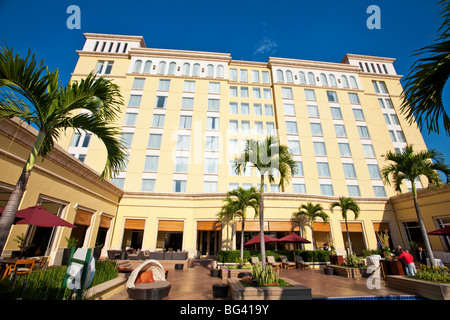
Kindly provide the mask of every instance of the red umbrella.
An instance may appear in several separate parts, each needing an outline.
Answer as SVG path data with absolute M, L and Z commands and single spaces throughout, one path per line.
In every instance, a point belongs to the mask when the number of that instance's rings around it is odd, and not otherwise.
M 65 226 L 71 228 L 75 228 L 75 226 L 48 211 L 44 208 L 40 206 L 33 206 L 28 208 L 18 211 L 16 215 L 17 218 L 22 218 L 22 220 L 16 222 L 16 224 L 21 224 L 34 225 L 42 227 L 46 227 Z
M 294 233 L 291 234 L 282 238 L 277 241 L 282 242 L 300 243 L 311 243 L 311 242 L 301 237 Z
M 259 234 L 244 244 L 245 245 L 259 244 L 260 242 L 260 232 Z M 278 239 L 265 235 L 264 236 L 264 242 L 277 242 L 278 240 Z
M 450 236 L 450 226 L 449 226 L 439 229 L 435 230 L 427 233 L 430 235 L 439 235 Z

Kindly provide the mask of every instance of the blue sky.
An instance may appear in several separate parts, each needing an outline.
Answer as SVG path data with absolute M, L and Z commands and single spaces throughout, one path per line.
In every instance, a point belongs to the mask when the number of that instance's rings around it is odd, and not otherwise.
M 146 47 L 230 53 L 234 60 L 267 61 L 270 56 L 332 62 L 340 62 L 346 53 L 374 55 L 396 58 L 395 67 L 398 74 L 407 76 L 416 58 L 411 56 L 416 50 L 433 43 L 436 33 L 442 21 L 439 16 L 442 9 L 437 0 L 372 0 L 312 1 L 290 0 L 267 1 L 263 0 L 193 1 L 115 1 L 64 1 L 0 0 L 0 40 L 18 52 L 25 54 L 29 48 L 52 69 L 59 69 L 62 83 L 68 82 L 78 57 L 75 50 L 81 49 L 84 43 L 83 33 L 108 33 L 144 36 Z M 444 154 L 446 164 L 450 164 L 450 138 L 442 134 L 429 134 L 424 131 L 423 136 L 428 148 L 436 149 Z M 70 5 L 77 5 L 81 12 L 81 29 L 67 29 L 66 21 L 71 15 L 65 12 Z M 370 5 L 377 5 L 381 11 L 381 29 L 367 29 L 366 22 L 371 15 L 365 12 Z M 445 101 L 449 101 L 450 95 L 446 89 Z M 450 108 L 446 105 L 447 113 Z

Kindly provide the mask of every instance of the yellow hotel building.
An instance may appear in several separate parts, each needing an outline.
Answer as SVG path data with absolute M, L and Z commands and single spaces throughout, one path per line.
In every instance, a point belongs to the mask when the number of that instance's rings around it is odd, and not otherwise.
M 392 58 L 347 54 L 340 63 L 323 62 L 271 57 L 267 62 L 233 60 L 231 54 L 146 48 L 143 37 L 85 33 L 86 40 L 72 76 L 74 82 L 93 71 L 106 76 L 119 86 L 125 102 L 117 124 L 122 130 L 122 138 L 128 149 L 129 161 L 126 170 L 117 174 L 111 182 L 95 180 L 104 167 L 106 153 L 102 143 L 88 132 L 72 132 L 62 139 L 52 157 L 60 160 L 46 159 L 32 175 L 21 209 L 43 201 L 57 213 L 78 226 L 74 229 L 63 228 L 43 242 L 47 248 L 36 253 L 48 255 L 57 263 L 66 244 L 64 238 L 71 236 L 80 239 L 78 246 L 91 247 L 101 243 L 104 256 L 107 250 L 131 248 L 154 251 L 163 250 L 188 251 L 190 257 L 214 255 L 219 250 L 239 247 L 235 238 L 232 244 L 230 223 L 220 223 L 217 216 L 227 191 L 240 187 L 259 187 L 260 177 L 253 167 L 240 177 L 233 172 L 232 163 L 244 146 L 247 139 L 257 139 L 276 134 L 281 144 L 287 144 L 300 170 L 283 188 L 265 181 L 265 226 L 267 234 L 280 238 L 295 231 L 315 243 L 305 244 L 305 249 L 321 248 L 324 242 L 331 241 L 339 253 L 344 255 L 347 238 L 344 221 L 339 211 L 331 213 L 328 207 L 341 195 L 354 197 L 362 209 L 357 221 L 350 213 L 349 230 L 354 251 L 359 255 L 366 249 L 377 249 L 377 232 L 389 232 L 392 246 L 409 246 L 409 241 L 422 242 L 408 183 L 400 196 L 381 180 L 380 171 L 384 164 L 383 155 L 388 150 L 402 150 L 408 142 L 417 150 L 427 149 L 418 127 L 406 123 L 399 111 L 402 87 Z M 421 190 L 418 198 L 428 231 L 450 224 L 450 187 L 435 191 Z M 25 151 L 15 151 L 16 140 L 11 142 L 17 122 L 9 121 L 9 135 L 2 130 L 0 165 L 13 168 L 0 176 L 1 207 L 18 177 Z M 308 202 L 320 203 L 331 218 L 328 223 L 316 222 L 312 230 L 306 222 L 293 220 L 293 214 L 300 205 Z M 438 258 L 448 260 L 449 238 L 430 236 L 431 244 Z M 259 232 L 259 225 L 250 209 L 245 226 L 246 241 Z M 25 231 L 31 240 L 33 234 L 24 226 L 14 226 L 5 253 L 18 249 L 12 238 Z M 22 125 L 19 130 L 28 136 L 33 135 L 33 130 Z M 428 186 L 425 180 L 415 182 L 420 189 Z

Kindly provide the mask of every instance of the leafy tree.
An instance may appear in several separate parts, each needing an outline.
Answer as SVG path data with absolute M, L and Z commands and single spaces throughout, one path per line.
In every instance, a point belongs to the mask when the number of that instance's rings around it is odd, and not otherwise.
M 51 152 L 57 140 L 65 130 L 70 129 L 89 131 L 100 139 L 105 145 L 107 152 L 107 161 L 100 178 L 110 178 L 114 172 L 123 169 L 126 163 L 126 152 L 120 141 L 120 131 L 113 124 L 117 118 L 123 101 L 118 87 L 109 80 L 91 73 L 84 79 L 61 86 L 58 75 L 58 70 L 51 72 L 43 64 L 42 60 L 39 64 L 35 59 L 35 55 L 28 54 L 25 58 L 18 54 L 14 55 L 12 49 L 6 48 L 0 48 L 0 121 L 9 118 L 17 118 L 38 129 L 38 134 L 32 149 L 16 185 L 11 194 L 0 220 L 0 252 L 2 252 L 28 182 L 33 167 L 38 157 L 43 158 Z M 87 111 L 80 112 L 83 109 Z
M 264 235 L 264 204 L 263 200 L 265 175 L 267 174 L 270 183 L 275 181 L 274 174 L 278 171 L 280 180 L 279 185 L 283 187 L 285 182 L 289 180 L 296 172 L 297 166 L 291 155 L 287 146 L 279 144 L 275 136 L 268 136 L 263 141 L 259 141 L 251 139 L 247 141 L 244 151 L 235 160 L 234 167 L 237 174 L 245 173 L 248 164 L 257 169 L 260 175 L 260 193 L 259 216 L 261 243 L 261 255 L 262 265 L 265 269 L 266 261 Z
M 415 153 L 412 145 L 407 145 L 401 154 L 389 151 L 384 156 L 385 160 L 389 162 L 381 170 L 381 174 L 385 182 L 391 186 L 391 176 L 394 187 L 397 192 L 402 192 L 401 185 L 406 180 L 411 181 L 414 205 L 418 220 L 422 236 L 425 242 L 425 246 L 428 252 L 430 261 L 434 267 L 436 264 L 423 220 L 418 202 L 417 191 L 415 184 L 416 179 L 421 176 L 426 177 L 430 187 L 437 187 L 441 185 L 441 179 L 439 175 L 436 171 L 440 171 L 445 174 L 448 184 L 450 176 L 450 169 L 445 165 L 443 156 L 438 152 L 434 150 L 430 150 L 420 151 Z
M 299 219 L 304 216 L 308 220 L 311 231 L 312 241 L 315 250 L 315 248 L 313 226 L 314 221 L 318 218 L 322 219 L 324 223 L 328 222 L 329 216 L 325 213 L 323 208 L 321 204 L 315 204 L 315 205 L 311 202 L 307 202 L 306 204 L 302 204 L 294 214 L 294 218 Z
M 351 211 L 354 213 L 355 220 L 358 219 L 360 212 L 360 208 L 358 204 L 350 197 L 341 196 L 337 202 L 333 202 L 330 206 L 331 213 L 332 212 L 334 212 L 334 208 L 338 207 L 340 208 L 342 213 L 342 217 L 344 218 L 346 226 L 347 237 L 348 243 L 348 250 L 349 248 L 348 256 L 353 254 L 350 238 L 350 235 L 348 229 L 348 221 L 347 223 L 348 217 L 348 212 Z

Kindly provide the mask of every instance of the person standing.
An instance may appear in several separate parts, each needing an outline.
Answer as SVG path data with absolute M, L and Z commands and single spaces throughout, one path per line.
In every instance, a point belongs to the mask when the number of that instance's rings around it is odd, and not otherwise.
M 406 270 L 406 274 L 410 276 L 414 276 L 416 274 L 416 270 L 415 265 L 413 260 L 413 256 L 407 251 L 409 250 L 404 250 L 398 257 L 399 259 L 403 259 L 405 264 Z
M 417 250 L 418 248 L 417 256 L 419 261 L 421 265 L 427 265 L 426 254 L 422 247 L 418 247 Z

